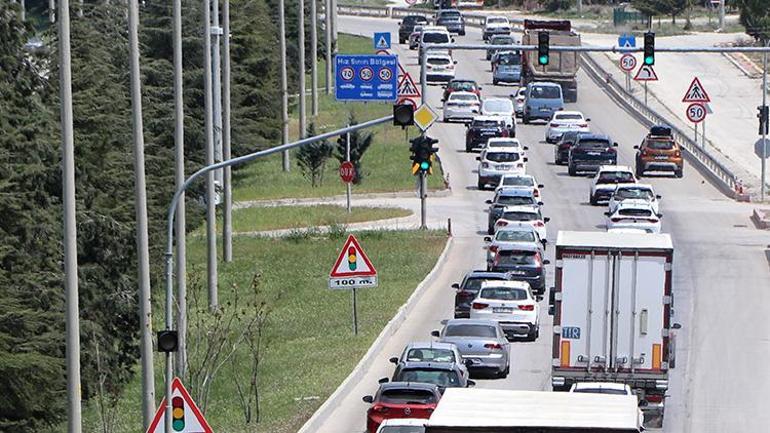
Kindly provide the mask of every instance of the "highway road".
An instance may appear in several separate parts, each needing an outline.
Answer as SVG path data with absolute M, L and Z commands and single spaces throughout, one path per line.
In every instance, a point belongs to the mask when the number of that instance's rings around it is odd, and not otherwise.
M 770 424 L 766 393 L 770 388 L 770 371 L 764 365 L 770 357 L 770 340 L 767 335 L 770 304 L 768 263 L 765 254 L 770 235 L 754 228 L 750 222 L 751 205 L 737 203 L 722 195 L 688 164 L 683 180 L 668 177 L 646 178 L 662 196 L 663 231 L 672 234 L 676 251 L 674 270 L 675 321 L 684 325 L 676 337 L 677 366 L 672 372 L 664 428 L 665 432 L 764 432 Z M 454 291 L 449 287 L 471 269 L 481 268 L 484 262 L 483 238 L 487 219 L 485 201 L 492 193 L 476 190 L 476 155 L 463 152 L 465 127 L 460 124 L 435 124 L 428 134 L 440 140 L 440 158 L 449 176 L 454 206 L 441 208 L 452 220 L 455 241 L 442 267 L 404 324 L 394 333 L 350 393 L 335 408 L 319 432 L 342 433 L 363 432 L 367 406 L 360 398 L 377 390 L 377 379 L 392 375 L 393 366 L 386 359 L 399 353 L 407 342 L 430 339 L 429 331 L 440 328 L 440 320 L 452 317 Z M 558 230 L 603 230 L 604 208 L 588 206 L 589 178 L 570 178 L 565 167 L 553 165 L 552 146 L 544 142 L 545 125 L 517 125 L 517 136 L 529 149 L 528 171 L 544 184 L 544 215 L 552 218 L 548 226 L 548 240 L 554 244 Z M 579 102 L 567 108 L 582 110 L 591 120 L 591 130 L 611 135 L 619 144 L 619 163 L 632 165 L 635 146 L 647 131 L 617 106 L 582 72 L 579 77 Z M 511 374 L 505 380 L 479 380 L 477 387 L 537 390 L 550 390 L 550 352 L 551 318 L 542 302 L 541 337 L 536 343 L 513 343 Z M 491 85 L 491 72 L 482 52 L 455 51 L 458 77 L 475 78 L 483 87 L 483 96 L 508 96 L 515 88 Z M 396 31 L 396 20 L 339 16 L 341 31 L 371 36 L 373 31 Z M 398 46 L 394 50 L 415 78 L 419 77 L 415 53 Z M 430 86 L 427 101 L 440 112 L 440 86 Z M 457 37 L 457 42 L 481 42 L 479 30 L 469 28 L 467 37 Z M 553 268 L 549 266 L 549 287 L 553 285 Z M 553 248 L 549 246 L 546 257 L 553 261 Z

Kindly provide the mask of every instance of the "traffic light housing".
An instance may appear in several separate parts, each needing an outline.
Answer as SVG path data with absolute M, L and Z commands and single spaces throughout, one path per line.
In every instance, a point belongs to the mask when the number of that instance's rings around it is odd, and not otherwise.
M 542 32 L 538 32 L 538 65 L 547 65 L 549 62 L 549 41 L 550 37 L 548 32 L 540 31 Z
M 400 126 L 403 128 L 414 124 L 414 107 L 410 104 L 397 104 L 393 106 L 393 124 L 396 126 Z
M 759 120 L 759 135 L 768 135 L 770 132 L 769 122 L 770 120 L 770 107 L 766 105 L 757 107 L 758 111 L 757 117 Z
M 650 66 L 654 65 L 655 61 L 655 32 L 646 32 L 644 35 L 644 55 L 643 59 L 644 65 Z
M 347 253 L 349 270 L 354 271 L 357 269 L 357 253 L 355 247 L 351 246 L 350 246 Z
M 410 160 L 412 160 L 412 174 L 415 175 L 419 173 L 423 173 L 432 174 L 432 170 L 433 154 L 437 153 L 439 149 L 433 146 L 434 144 L 438 143 L 438 140 L 427 136 L 420 136 L 410 140 L 410 150 L 412 153 Z
M 176 352 L 178 349 L 178 335 L 177 331 L 171 330 L 165 330 L 157 332 L 157 348 L 158 352 L 165 352 L 163 353 Z
M 182 397 L 177 396 L 172 398 L 172 427 L 174 431 L 178 432 L 183 431 L 185 426 L 184 411 L 184 401 Z

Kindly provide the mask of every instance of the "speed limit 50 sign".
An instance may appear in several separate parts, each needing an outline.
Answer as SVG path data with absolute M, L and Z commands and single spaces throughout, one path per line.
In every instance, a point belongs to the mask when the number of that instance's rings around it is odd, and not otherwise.
M 689 120 L 694 123 L 698 123 L 702 122 L 705 118 L 707 114 L 706 108 L 703 104 L 699 103 L 692 103 L 687 107 L 686 111 L 686 115 Z
M 627 54 L 623 55 L 620 59 L 620 66 L 624 71 L 629 72 L 635 69 L 637 62 L 635 58 L 632 54 Z

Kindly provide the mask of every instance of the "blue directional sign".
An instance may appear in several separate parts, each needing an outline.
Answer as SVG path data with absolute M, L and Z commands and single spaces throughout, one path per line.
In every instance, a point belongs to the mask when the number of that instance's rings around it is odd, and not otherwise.
M 623 34 L 618 37 L 618 47 L 627 48 L 631 48 L 636 47 L 636 39 L 634 35 L 632 34 Z
M 375 32 L 373 37 L 374 49 L 377 50 L 387 50 L 391 49 L 391 33 L 387 32 Z
M 397 99 L 398 59 L 397 55 L 336 55 L 335 60 L 335 96 L 337 101 L 373 101 L 392 102 Z

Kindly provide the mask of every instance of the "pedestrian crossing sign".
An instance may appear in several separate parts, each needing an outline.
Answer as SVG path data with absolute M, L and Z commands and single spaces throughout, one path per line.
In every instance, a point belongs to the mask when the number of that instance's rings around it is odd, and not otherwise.
M 374 50 L 387 50 L 391 49 L 391 34 L 388 32 L 375 32 L 373 40 L 374 42 Z
M 693 103 L 702 103 L 711 102 L 710 98 L 705 90 L 705 89 L 697 77 L 695 77 L 691 83 L 684 97 L 683 98 L 682 102 Z

